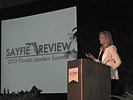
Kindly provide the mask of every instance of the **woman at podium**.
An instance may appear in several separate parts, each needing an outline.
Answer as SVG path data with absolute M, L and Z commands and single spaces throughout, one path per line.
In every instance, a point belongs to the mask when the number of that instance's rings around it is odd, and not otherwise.
M 99 62 L 107 65 L 111 67 L 111 78 L 113 82 L 112 85 L 115 81 L 119 80 L 119 76 L 117 68 L 121 65 L 121 60 L 117 52 L 117 49 L 115 45 L 113 45 L 113 42 L 111 33 L 107 31 L 103 31 L 99 33 L 99 40 L 101 45 L 100 50 L 98 57 L 98 59 L 96 59 L 91 53 L 87 54 L 86 52 L 86 56 L 97 62 Z

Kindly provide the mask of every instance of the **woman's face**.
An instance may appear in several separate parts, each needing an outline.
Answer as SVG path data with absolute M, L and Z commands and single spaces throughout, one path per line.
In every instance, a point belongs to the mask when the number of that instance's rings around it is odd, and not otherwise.
M 102 45 L 106 43 L 106 36 L 105 38 L 104 34 L 101 33 L 99 37 L 100 43 Z

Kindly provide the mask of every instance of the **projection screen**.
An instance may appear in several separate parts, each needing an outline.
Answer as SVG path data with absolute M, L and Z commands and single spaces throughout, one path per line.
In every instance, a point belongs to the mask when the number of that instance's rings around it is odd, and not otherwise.
M 3 93 L 4 88 L 9 90 L 11 92 L 17 92 L 22 90 L 27 91 L 25 90 L 30 90 L 34 85 L 38 88 L 42 90 L 42 93 L 67 93 L 67 61 L 76 59 L 77 53 L 77 43 L 76 39 L 72 40 L 72 38 L 71 38 L 77 30 L 76 6 L 68 8 L 44 13 L 17 18 L 2 20 L 1 27 L 1 93 Z

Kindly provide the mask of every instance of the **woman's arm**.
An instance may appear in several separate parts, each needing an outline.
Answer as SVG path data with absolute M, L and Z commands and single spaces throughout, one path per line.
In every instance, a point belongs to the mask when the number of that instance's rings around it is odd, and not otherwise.
M 99 60 L 94 57 L 91 53 L 87 54 L 88 53 L 85 54 L 87 58 L 88 57 L 97 62 L 99 62 Z
M 117 49 L 113 44 L 110 48 L 110 52 L 112 56 L 112 60 L 113 58 L 115 62 L 113 66 L 112 65 L 113 70 L 117 68 L 121 65 L 121 60 L 117 52 Z

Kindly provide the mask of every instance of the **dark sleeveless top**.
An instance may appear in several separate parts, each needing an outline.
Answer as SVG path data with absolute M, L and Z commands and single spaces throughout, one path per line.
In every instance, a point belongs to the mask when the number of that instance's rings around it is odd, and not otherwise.
M 99 61 L 102 62 L 102 58 L 104 51 L 103 53 L 103 49 L 99 57 Z

